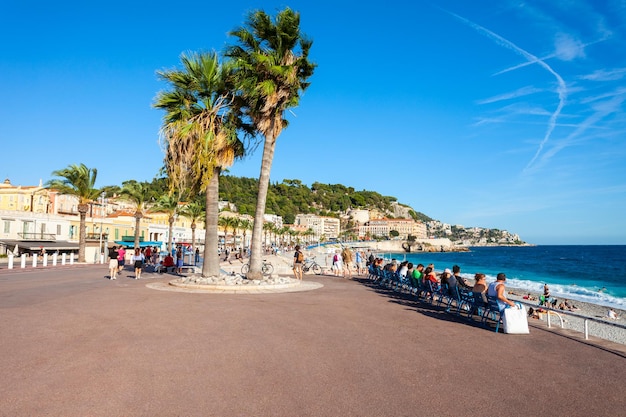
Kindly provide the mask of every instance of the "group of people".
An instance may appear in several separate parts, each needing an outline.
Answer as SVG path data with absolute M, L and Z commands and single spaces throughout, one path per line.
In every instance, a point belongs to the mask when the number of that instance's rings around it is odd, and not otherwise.
M 108 251 L 109 261 L 110 279 L 114 281 L 124 268 L 126 260 L 126 249 L 122 246 L 112 246 Z M 151 257 L 152 253 L 151 247 L 143 249 L 139 248 L 135 248 L 130 258 L 130 261 L 133 265 L 135 273 L 134 279 L 140 279 L 144 263 L 146 263 L 146 256 Z
M 332 257 L 332 269 L 334 276 L 342 276 L 345 278 L 352 278 L 353 271 L 355 271 L 357 275 L 363 275 L 366 271 L 366 261 L 365 252 L 358 250 L 353 251 L 349 248 L 345 247 L 342 249 L 337 249 Z
M 110 279 L 114 281 L 124 268 L 126 263 L 127 257 L 132 265 L 135 273 L 134 278 L 140 280 L 144 265 L 154 265 L 157 272 L 162 272 L 166 271 L 170 268 L 174 268 L 177 273 L 181 273 L 181 269 L 183 266 L 183 252 L 182 247 L 172 248 L 172 254 L 168 253 L 161 262 L 159 259 L 159 248 L 155 247 L 135 248 L 130 256 L 127 255 L 127 250 L 121 245 L 119 246 L 113 246 L 108 250 Z M 200 252 L 196 249 L 198 256 Z
M 389 263 L 385 264 L 383 258 L 377 258 L 373 260 L 373 267 L 388 271 L 388 272 L 398 274 L 401 278 L 408 279 L 415 288 L 423 288 L 426 284 L 434 291 L 448 291 L 448 295 L 452 295 L 457 288 L 461 288 L 470 291 L 475 294 L 481 294 L 484 302 L 487 303 L 487 297 L 492 297 L 497 300 L 498 306 L 501 311 L 508 307 L 515 307 L 515 302 L 507 298 L 506 287 L 505 288 L 506 276 L 504 273 L 499 273 L 495 281 L 488 284 L 486 281 L 486 275 L 482 273 L 476 273 L 474 277 L 474 284 L 471 283 L 461 275 L 461 269 L 459 265 L 454 265 L 451 270 L 447 267 L 439 276 L 435 271 L 435 267 L 433 263 L 426 266 L 420 263 L 416 266 L 412 263 L 407 261 L 399 262 L 393 258 Z

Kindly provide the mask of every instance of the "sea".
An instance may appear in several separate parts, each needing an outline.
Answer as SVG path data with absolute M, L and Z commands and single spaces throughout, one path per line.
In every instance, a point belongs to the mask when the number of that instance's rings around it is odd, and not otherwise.
M 552 297 L 559 299 L 576 300 L 626 310 L 626 245 L 540 245 L 529 246 L 471 247 L 469 252 L 398 253 L 385 253 L 383 257 L 409 261 L 416 265 L 420 263 L 427 265 L 433 262 L 436 271 L 440 272 L 455 265 L 461 266 L 461 275 L 467 278 L 473 278 L 475 273 L 486 273 L 488 282 L 494 281 L 498 273 L 503 272 L 507 275 L 507 290 L 516 289 L 518 293 L 530 292 L 543 293 L 543 284 L 548 284 Z

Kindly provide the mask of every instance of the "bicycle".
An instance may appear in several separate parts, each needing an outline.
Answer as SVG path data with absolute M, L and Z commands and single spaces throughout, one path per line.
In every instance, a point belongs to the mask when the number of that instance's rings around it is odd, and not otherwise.
M 310 259 L 306 259 L 302 268 L 304 273 L 308 272 L 311 269 L 314 274 L 319 275 L 322 273 L 322 269 L 320 265 L 312 258 L 308 258 Z
M 263 275 L 270 275 L 272 274 L 274 270 L 273 266 L 270 261 L 264 260 L 263 261 L 261 271 Z M 241 269 L 241 273 L 245 275 L 249 272 L 249 267 L 250 269 L 249 263 L 247 263 L 243 265 Z

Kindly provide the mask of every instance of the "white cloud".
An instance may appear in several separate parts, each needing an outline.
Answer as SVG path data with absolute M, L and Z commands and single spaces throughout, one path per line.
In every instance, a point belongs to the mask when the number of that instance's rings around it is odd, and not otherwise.
M 580 41 L 574 38 L 568 34 L 560 33 L 556 35 L 555 44 L 555 51 L 554 55 L 559 59 L 565 61 L 571 61 L 577 58 L 585 58 L 585 50 L 584 52 L 585 45 Z
M 582 79 L 592 81 L 616 81 L 621 79 L 626 76 L 626 68 L 616 68 L 618 69 L 607 70 L 603 69 L 597 70 L 590 74 L 579 77 Z
M 488 104 L 500 101 L 509 100 L 543 91 L 543 90 L 530 86 L 526 86 L 512 92 L 492 97 L 477 101 L 477 104 Z

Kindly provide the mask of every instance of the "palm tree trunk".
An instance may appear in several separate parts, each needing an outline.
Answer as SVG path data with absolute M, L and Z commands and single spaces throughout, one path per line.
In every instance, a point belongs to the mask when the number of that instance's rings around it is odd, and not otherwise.
M 269 184 L 271 167 L 275 150 L 276 140 L 274 136 L 265 138 L 259 181 L 259 188 L 252 235 L 250 265 L 250 269 L 247 275 L 247 279 L 255 279 L 259 280 L 263 279 L 262 271 L 263 247 L 262 242 L 264 218 Z
M 135 212 L 134 216 L 136 220 L 135 228 L 134 243 L 134 248 L 139 248 L 140 246 L 139 242 L 140 224 L 141 219 L 143 216 L 141 212 Z
M 78 209 L 80 217 L 79 228 L 79 237 L 78 258 L 78 262 L 82 263 L 86 262 L 85 254 L 86 240 L 86 214 L 88 209 L 88 205 L 84 204 L 85 205 L 79 205 Z
M 168 235 L 168 252 L 171 256 L 172 252 L 173 232 L 173 230 L 174 217 L 170 216 L 168 219 L 169 224 Z
M 219 177 L 221 170 L 217 167 L 213 169 L 213 173 L 206 190 L 205 235 L 204 260 L 202 268 L 202 277 L 217 277 L 220 273 L 218 249 L 218 223 Z

